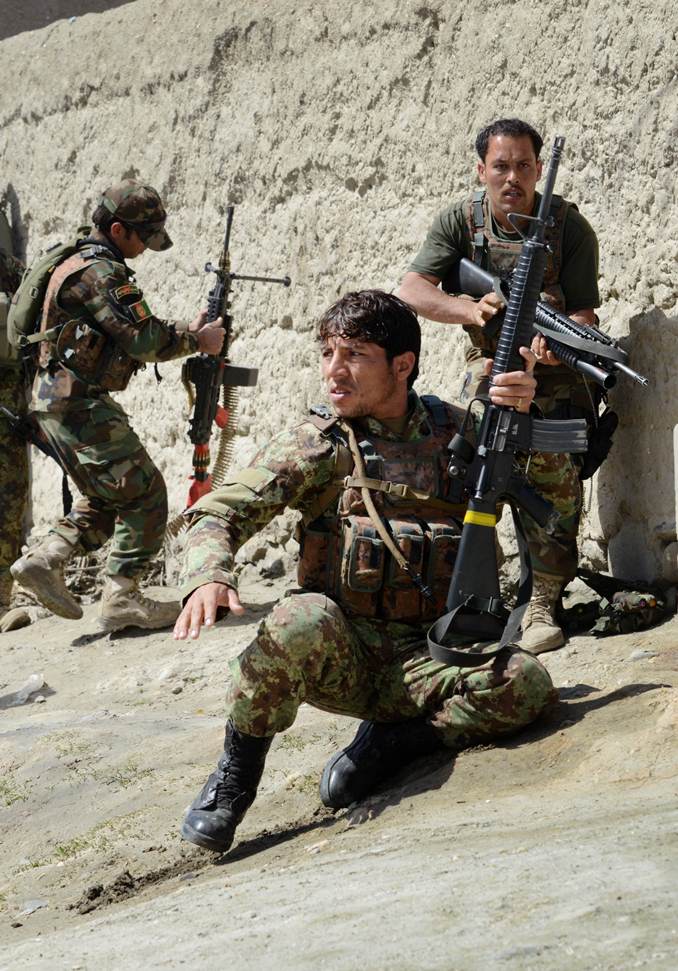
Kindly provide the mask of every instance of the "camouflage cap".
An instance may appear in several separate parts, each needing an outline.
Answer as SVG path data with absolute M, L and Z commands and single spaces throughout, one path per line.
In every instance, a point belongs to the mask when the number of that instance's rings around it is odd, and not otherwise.
M 123 224 L 135 230 L 146 246 L 155 251 L 166 250 L 174 244 L 164 228 L 166 213 L 159 195 L 154 188 L 128 178 L 105 189 L 98 204 L 103 206 Z

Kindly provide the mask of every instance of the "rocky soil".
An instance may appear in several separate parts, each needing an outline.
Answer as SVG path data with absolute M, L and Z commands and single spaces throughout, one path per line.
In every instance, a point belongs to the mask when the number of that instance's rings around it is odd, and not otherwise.
M 258 800 L 241 827 L 232 853 L 222 859 L 179 841 L 177 823 L 220 751 L 226 661 L 251 639 L 261 616 L 285 585 L 285 578 L 245 585 L 246 617 L 225 622 L 195 643 L 178 644 L 166 633 L 97 634 L 93 605 L 80 623 L 51 619 L 3 637 L 0 694 L 0 795 L 2 876 L 0 883 L 0 970 L 176 968 L 227 964 L 238 969 L 421 969 L 575 971 L 675 968 L 677 848 L 676 829 L 678 618 L 650 631 L 602 639 L 581 635 L 544 659 L 559 689 L 560 702 L 540 723 L 503 744 L 422 761 L 365 803 L 333 815 L 320 805 L 316 785 L 326 758 L 351 738 L 357 723 L 303 707 L 296 724 L 274 742 Z M 16 693 L 33 673 L 46 683 L 22 705 L 14 705 Z

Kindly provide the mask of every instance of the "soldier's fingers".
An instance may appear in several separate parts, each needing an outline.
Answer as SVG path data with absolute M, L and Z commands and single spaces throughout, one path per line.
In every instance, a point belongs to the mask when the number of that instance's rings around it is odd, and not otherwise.
M 232 613 L 238 616 L 245 613 L 245 609 L 240 600 L 237 591 L 231 588 L 228 588 L 228 607 Z
M 534 351 L 525 347 L 520 347 L 519 352 L 526 362 L 525 371 L 531 374 L 533 371 L 537 361 L 537 356 Z
M 173 631 L 173 635 L 175 639 L 184 639 L 187 637 L 192 609 L 190 601 L 185 605 L 175 623 Z

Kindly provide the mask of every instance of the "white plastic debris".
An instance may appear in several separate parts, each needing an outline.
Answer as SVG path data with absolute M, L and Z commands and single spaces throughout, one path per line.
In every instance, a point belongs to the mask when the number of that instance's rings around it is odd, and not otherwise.
M 31 695 L 45 686 L 44 678 L 42 674 L 35 673 L 29 676 L 24 684 L 15 694 L 11 704 L 17 706 L 25 704 Z

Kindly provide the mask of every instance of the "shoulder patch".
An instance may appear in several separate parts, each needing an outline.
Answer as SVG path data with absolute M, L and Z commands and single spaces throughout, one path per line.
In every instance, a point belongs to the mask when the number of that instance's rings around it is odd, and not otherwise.
M 128 283 L 112 290 L 112 296 L 121 303 L 133 303 L 138 301 L 142 295 L 140 289 L 134 284 Z

